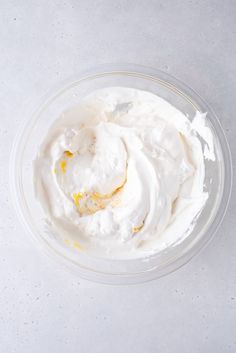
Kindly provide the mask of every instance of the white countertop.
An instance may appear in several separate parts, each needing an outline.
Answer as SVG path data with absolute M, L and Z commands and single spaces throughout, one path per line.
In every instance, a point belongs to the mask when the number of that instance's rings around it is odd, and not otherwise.
M 143 353 L 201 353 L 210 352 L 217 353 L 236 352 L 236 195 L 234 189 L 227 215 L 213 242 L 188 264 L 174 273 L 156 281 L 140 285 L 115 287 L 88 282 L 74 276 L 49 259 L 36 248 L 17 219 L 10 200 L 8 184 L 8 162 L 12 141 L 24 118 L 24 112 L 27 105 L 34 107 L 44 93 L 65 78 L 81 71 L 106 62 L 132 62 L 158 68 L 172 74 L 192 87 L 210 103 L 219 115 L 229 140 L 235 166 L 236 148 L 236 126 L 235 111 L 236 89 L 236 2 L 232 0 L 218 1 L 163 0 L 113 1 L 106 0 L 64 1 L 3 0 L 0 4 L 0 41 L 1 45 L 0 64 L 1 73 L 0 82 L 0 196 L 0 353 L 124 353 L 128 352 Z

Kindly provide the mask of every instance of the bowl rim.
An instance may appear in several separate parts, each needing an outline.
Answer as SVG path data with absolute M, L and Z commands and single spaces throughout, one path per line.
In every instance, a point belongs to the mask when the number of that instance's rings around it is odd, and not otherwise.
M 52 249 L 61 263 L 63 259 L 64 264 L 81 277 L 97 282 L 115 284 L 133 284 L 152 280 L 163 276 L 173 272 L 184 265 L 200 252 L 213 238 L 222 222 L 228 207 L 232 190 L 233 174 L 232 160 L 230 148 L 224 131 L 218 117 L 215 112 L 203 98 L 191 88 L 181 81 L 168 73 L 151 67 L 129 63 L 125 63 L 113 64 L 109 63 L 100 65 L 72 76 L 60 82 L 42 96 L 38 101 L 37 109 L 29 109 L 24 122 L 18 131 L 12 145 L 9 163 L 9 170 L 10 192 L 14 207 L 17 215 L 27 232 L 33 236 L 29 237 L 36 240 L 43 248 L 44 252 L 52 258 Z M 186 252 L 174 262 L 168 263 L 164 270 L 155 273 L 155 268 L 145 272 L 126 274 L 116 274 L 97 272 L 92 273 L 92 269 L 81 268 L 79 264 L 69 263 L 68 259 L 64 258 L 52 248 L 46 248 L 34 233 L 26 218 L 21 206 L 19 198 L 19 192 L 17 183 L 16 168 L 18 150 L 23 137 L 35 122 L 36 118 L 45 107 L 59 95 L 74 85 L 89 79 L 94 79 L 103 75 L 123 74 L 136 75 L 143 78 L 152 78 L 160 82 L 169 88 L 173 88 L 192 104 L 193 104 L 191 97 L 196 98 L 200 105 L 205 107 L 210 114 L 214 118 L 213 125 L 217 131 L 217 135 L 222 149 L 224 169 L 224 175 L 221 200 L 221 204 L 217 209 L 211 224 L 207 230 L 208 236 L 203 236 L 197 243 L 195 247 Z M 194 106 L 196 107 L 196 101 Z

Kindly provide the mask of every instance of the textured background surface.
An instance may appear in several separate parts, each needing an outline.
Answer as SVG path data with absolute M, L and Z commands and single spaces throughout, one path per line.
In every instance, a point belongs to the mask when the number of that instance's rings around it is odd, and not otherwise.
M 227 215 L 214 241 L 186 266 L 165 278 L 142 285 L 115 287 L 90 283 L 75 277 L 40 253 L 30 241 L 16 218 L 10 199 L 8 187 L 8 163 L 11 144 L 17 130 L 24 119 L 25 105 L 36 106 L 39 97 L 61 80 L 78 72 L 104 62 L 133 62 L 159 68 L 172 74 L 194 88 L 214 107 L 220 117 L 229 139 L 234 161 L 236 156 L 235 120 L 236 68 L 236 5 L 235 0 L 215 1 L 180 0 L 170 1 L 113 1 L 106 0 L 66 1 L 0 0 L 0 144 L 0 323 L 0 352 L 53 353 L 122 353 L 126 352 L 147 353 L 236 352 L 236 196 L 234 191 Z

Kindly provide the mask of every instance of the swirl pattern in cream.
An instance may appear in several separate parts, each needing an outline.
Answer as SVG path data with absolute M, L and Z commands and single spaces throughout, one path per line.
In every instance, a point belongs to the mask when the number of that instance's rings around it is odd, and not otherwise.
M 204 171 L 204 157 L 201 144 L 197 135 L 186 116 L 167 102 L 154 94 L 134 89 L 114 87 L 96 91 L 85 99 L 77 106 L 66 112 L 54 123 L 41 147 L 35 162 L 35 182 L 37 195 L 45 210 L 52 225 L 69 245 L 73 245 L 81 251 L 86 251 L 97 255 L 123 258 L 143 256 L 162 249 L 172 244 L 189 233 L 194 219 L 203 207 L 208 195 L 203 191 Z

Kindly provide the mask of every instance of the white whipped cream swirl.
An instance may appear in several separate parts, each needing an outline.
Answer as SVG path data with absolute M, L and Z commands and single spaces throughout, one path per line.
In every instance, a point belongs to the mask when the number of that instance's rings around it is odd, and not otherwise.
M 79 250 L 98 255 L 122 258 L 143 256 L 165 248 L 188 235 L 192 228 L 193 221 L 201 210 L 207 198 L 207 193 L 203 191 L 204 171 L 204 156 L 198 135 L 185 115 L 161 98 L 153 94 L 136 89 L 115 87 L 96 91 L 84 99 L 79 105 L 64 113 L 51 127 L 41 147 L 35 163 L 35 181 L 37 196 L 42 204 L 52 225 L 69 246 L 74 246 Z

